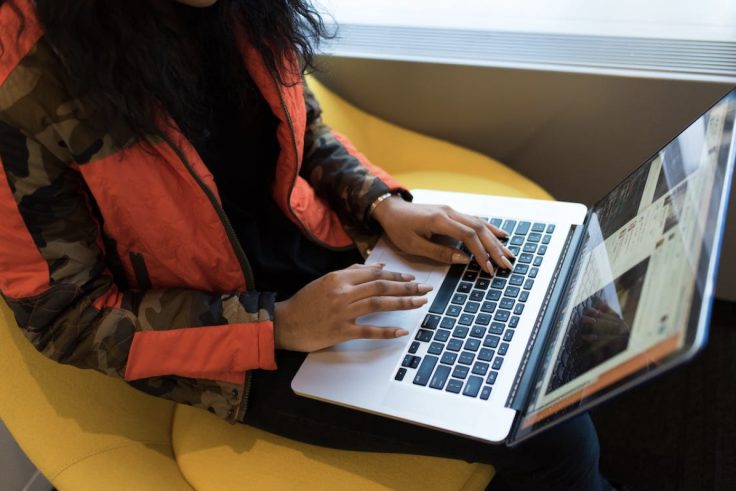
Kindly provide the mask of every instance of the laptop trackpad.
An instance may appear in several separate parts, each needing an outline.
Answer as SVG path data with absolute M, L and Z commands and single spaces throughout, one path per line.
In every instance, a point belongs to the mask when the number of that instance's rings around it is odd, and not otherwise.
M 456 397 L 443 402 L 436 392 L 423 393 L 423 391 L 406 389 L 392 385 L 389 389 L 383 401 L 383 406 L 399 410 L 408 414 L 421 415 L 431 418 L 431 420 L 424 419 L 429 425 L 433 419 L 437 422 L 433 424 L 439 427 L 446 426 L 448 421 L 462 422 L 462 426 L 469 428 L 475 428 L 479 423 L 483 413 L 483 408 L 477 404 L 476 400 L 464 401 Z

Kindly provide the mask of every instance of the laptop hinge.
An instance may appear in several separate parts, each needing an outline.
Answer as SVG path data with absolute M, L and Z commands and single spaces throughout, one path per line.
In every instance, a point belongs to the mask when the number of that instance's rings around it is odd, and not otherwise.
M 529 386 L 533 379 L 532 375 L 535 371 L 537 363 L 540 357 L 538 355 L 549 328 L 565 283 L 564 279 L 571 268 L 569 263 L 574 259 L 575 254 L 569 254 L 570 250 L 575 251 L 582 235 L 583 227 L 573 225 L 569 232 L 562 252 L 555 268 L 555 272 L 550 282 L 541 308 L 537 317 L 533 331 L 528 341 L 523 358 L 516 375 L 515 380 L 505 405 L 518 411 L 522 409 Z M 542 342 L 536 343 L 539 338 Z M 563 281 L 559 282 L 561 277 Z

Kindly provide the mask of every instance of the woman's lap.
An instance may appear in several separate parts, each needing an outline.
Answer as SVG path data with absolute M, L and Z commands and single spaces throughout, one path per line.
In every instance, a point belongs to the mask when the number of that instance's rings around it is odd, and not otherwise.
M 441 457 L 490 464 L 496 468 L 497 475 L 489 489 L 606 490 L 611 489 L 600 477 L 598 470 L 598 440 L 590 418 L 585 415 L 557 427 L 516 448 L 489 444 L 295 395 L 289 385 L 306 354 L 282 351 L 277 353 L 278 371 L 258 371 L 253 380 L 245 423 L 266 431 L 306 443 L 347 450 L 414 454 Z

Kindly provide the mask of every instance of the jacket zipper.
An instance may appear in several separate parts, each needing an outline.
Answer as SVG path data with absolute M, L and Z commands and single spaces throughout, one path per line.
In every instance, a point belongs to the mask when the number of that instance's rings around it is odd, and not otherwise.
M 317 238 L 305 225 L 294 211 L 291 205 L 291 198 L 299 173 L 299 151 L 296 142 L 296 138 L 293 123 L 290 114 L 288 110 L 278 81 L 272 72 L 271 77 L 277 89 L 282 107 L 286 116 L 289 126 L 295 153 L 296 163 L 294 174 L 287 199 L 287 205 L 291 214 L 297 221 L 300 227 L 308 236 L 312 241 L 330 250 L 337 251 L 344 251 L 349 250 L 355 247 L 354 245 L 339 247 L 332 246 Z
M 248 291 L 255 291 L 255 281 L 249 261 L 235 233 L 231 223 L 225 213 L 212 191 L 194 170 L 187 158 L 181 151 L 167 136 L 163 135 L 164 141 L 171 147 L 208 198 L 211 204 L 214 208 L 225 228 L 226 232 L 240 265 L 245 278 Z M 234 415 L 236 419 L 241 411 L 245 414 L 248 408 L 248 399 L 252 382 L 252 376 L 249 371 L 245 371 L 245 377 L 243 398 L 239 407 L 239 411 Z

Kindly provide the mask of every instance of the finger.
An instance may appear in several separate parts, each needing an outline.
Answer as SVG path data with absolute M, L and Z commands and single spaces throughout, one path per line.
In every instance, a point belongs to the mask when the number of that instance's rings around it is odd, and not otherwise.
M 371 281 L 380 280 L 385 280 L 401 282 L 407 282 L 414 281 L 415 277 L 410 274 L 403 273 L 392 271 L 388 271 L 382 268 L 371 267 L 355 268 L 351 267 L 341 272 L 335 272 L 343 279 L 353 285 L 357 285 Z
M 357 339 L 392 339 L 408 335 L 408 331 L 404 329 L 396 327 L 381 327 L 370 325 L 359 325 L 353 324 L 346 332 L 348 337 L 344 340 Z
M 450 217 L 468 228 L 469 230 L 462 231 L 467 235 L 462 240 L 468 248 L 475 256 L 483 269 L 492 274 L 492 266 L 486 258 L 490 255 L 493 262 L 506 269 L 512 269 L 514 265 L 507 259 L 515 257 L 511 251 L 504 247 L 498 238 L 492 233 L 488 223 L 481 219 L 453 211 L 450 213 Z
M 509 233 L 504 230 L 489 223 L 487 223 L 487 226 L 496 237 L 500 238 L 504 238 L 509 236 Z
M 426 294 L 434 288 L 431 285 L 422 283 L 412 282 L 398 282 L 386 280 L 377 280 L 360 284 L 351 290 L 350 297 L 355 299 L 355 301 L 376 296 L 421 296 Z
M 387 265 L 384 263 L 380 263 L 364 264 L 356 263 L 345 269 L 350 269 L 371 268 L 375 268 L 382 269 Z
M 356 301 L 347 306 L 347 313 L 351 318 L 355 318 L 372 313 L 415 309 L 426 304 L 428 300 L 427 297 L 407 297 L 373 296 Z

